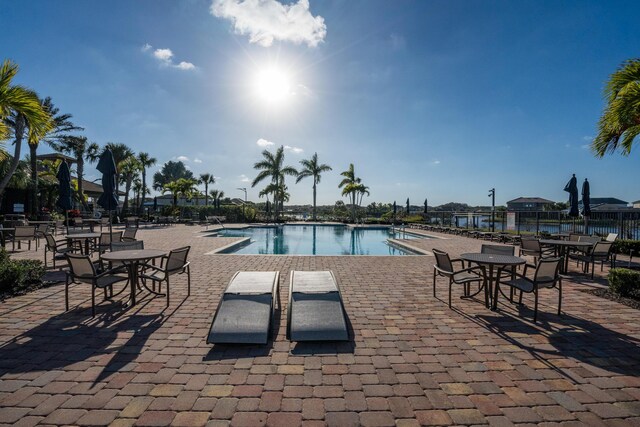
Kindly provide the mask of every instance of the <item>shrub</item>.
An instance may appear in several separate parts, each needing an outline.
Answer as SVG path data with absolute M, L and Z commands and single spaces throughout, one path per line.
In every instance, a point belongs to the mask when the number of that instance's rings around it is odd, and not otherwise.
M 42 262 L 37 260 L 12 260 L 4 249 L 0 249 L 0 294 L 8 294 L 13 295 L 21 293 L 28 289 L 31 285 L 39 283 L 45 272 Z
M 629 297 L 640 298 L 640 272 L 622 268 L 618 268 L 614 269 L 611 269 L 608 276 L 609 290 L 614 293 L 624 297 Z
M 632 249 L 635 255 L 640 255 L 640 240 L 616 240 L 613 245 L 613 252 L 620 254 L 629 254 Z

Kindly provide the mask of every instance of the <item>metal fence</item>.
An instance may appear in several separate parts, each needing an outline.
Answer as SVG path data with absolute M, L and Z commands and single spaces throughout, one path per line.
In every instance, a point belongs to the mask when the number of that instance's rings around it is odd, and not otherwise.
M 547 233 L 551 234 L 572 232 L 584 234 L 594 234 L 605 236 L 609 233 L 617 233 L 621 239 L 640 240 L 640 210 L 631 211 L 605 212 L 593 211 L 587 223 L 583 218 L 573 218 L 563 211 L 528 211 L 514 212 L 496 211 L 493 223 L 491 212 L 442 212 L 436 211 L 425 214 L 426 222 L 448 226 L 479 230 L 512 231 L 519 233 Z

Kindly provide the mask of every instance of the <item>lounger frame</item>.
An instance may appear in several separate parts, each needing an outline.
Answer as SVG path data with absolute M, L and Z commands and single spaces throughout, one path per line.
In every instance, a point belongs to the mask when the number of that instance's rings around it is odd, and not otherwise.
M 272 335 L 272 324 L 275 313 L 276 305 L 275 301 L 277 297 L 277 307 L 281 309 L 281 304 L 279 292 L 280 275 L 280 271 L 275 271 L 275 279 L 271 290 L 270 315 L 268 325 L 267 341 L 263 344 L 267 344 Z M 222 306 L 226 292 L 235 279 L 242 271 L 237 271 L 229 281 L 222 294 L 212 320 L 207 338 L 207 344 L 217 344 L 209 340 L 212 330 L 219 313 L 220 309 Z M 229 294 L 232 295 L 244 295 L 242 294 Z M 219 343 L 223 345 L 228 343 Z

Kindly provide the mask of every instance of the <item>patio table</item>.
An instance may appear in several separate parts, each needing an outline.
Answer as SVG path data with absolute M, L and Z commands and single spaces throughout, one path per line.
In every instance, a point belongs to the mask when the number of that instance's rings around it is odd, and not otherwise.
M 566 273 L 568 269 L 568 249 L 573 248 L 579 248 L 586 249 L 591 248 L 595 245 L 589 242 L 585 242 L 562 240 L 544 239 L 539 240 L 541 245 L 553 246 L 556 250 L 559 256 L 564 257 L 564 261 L 562 265 L 562 273 Z
M 494 268 L 498 266 L 497 276 L 499 276 L 505 268 L 512 266 L 521 265 L 526 263 L 525 259 L 516 256 L 495 254 L 475 253 L 462 253 L 460 259 L 483 266 L 488 266 L 488 276 L 486 279 L 486 285 L 483 285 L 485 289 L 485 305 L 495 311 L 495 301 L 497 301 L 497 295 L 492 296 L 493 283 L 494 279 Z M 493 297 L 494 304 L 490 305 L 490 299 Z
M 129 303 L 130 308 L 136 305 L 136 291 L 138 283 L 138 267 L 141 261 L 145 261 L 162 257 L 166 255 L 168 251 L 151 249 L 146 249 L 142 250 L 127 250 L 111 252 L 108 252 L 101 255 L 101 259 L 105 261 L 117 261 L 121 262 L 127 267 L 131 293 Z M 153 291 L 145 285 L 144 286 L 147 290 L 157 295 L 163 295 L 165 294 Z
M 85 249 L 84 253 L 89 256 L 90 250 L 90 241 L 95 240 L 100 237 L 100 233 L 78 233 L 76 234 L 67 234 L 66 237 L 67 241 L 81 241 L 81 240 L 85 242 Z

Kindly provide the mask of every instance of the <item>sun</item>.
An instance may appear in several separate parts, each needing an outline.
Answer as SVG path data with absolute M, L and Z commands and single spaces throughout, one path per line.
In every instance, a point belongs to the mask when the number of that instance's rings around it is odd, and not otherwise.
M 254 81 L 254 88 L 257 96 L 262 102 L 271 105 L 285 104 L 292 94 L 291 83 L 291 79 L 287 72 L 280 68 L 273 66 L 269 66 L 258 71 L 255 76 Z

